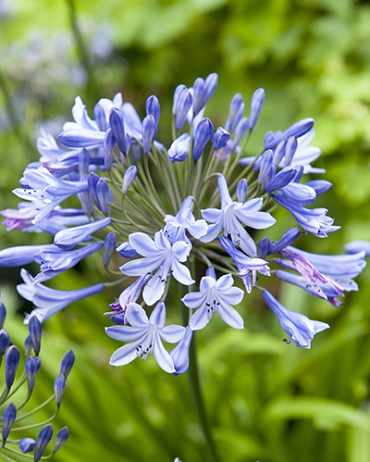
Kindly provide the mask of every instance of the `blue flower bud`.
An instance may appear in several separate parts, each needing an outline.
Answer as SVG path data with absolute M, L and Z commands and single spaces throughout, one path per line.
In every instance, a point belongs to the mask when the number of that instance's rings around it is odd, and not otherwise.
M 193 102 L 192 96 L 189 90 L 185 88 L 181 92 L 178 97 L 178 99 L 176 109 L 176 115 L 175 126 L 177 130 L 180 130 L 183 126 L 187 115 L 192 106 L 192 100 Z
M 5 379 L 7 388 L 11 388 L 14 382 L 15 376 L 19 362 L 20 358 L 20 354 L 19 350 L 16 346 L 12 345 L 8 350 L 6 354 L 5 361 Z
M 36 444 L 36 441 L 31 438 L 22 438 L 20 442 L 19 447 L 23 454 L 25 454 L 33 451 L 34 448 Z
M 263 238 L 262 238 L 258 244 L 257 253 L 258 257 L 265 259 L 266 257 L 269 253 L 270 245 L 270 241 L 268 237 L 266 236 Z
M 174 163 L 175 161 L 180 162 L 184 161 L 188 154 L 191 142 L 191 137 L 188 133 L 184 133 L 173 142 L 168 150 L 167 154 L 171 162 Z
M 265 183 L 270 173 L 270 167 L 272 164 L 273 153 L 272 150 L 266 150 L 262 156 L 262 158 L 259 171 L 258 182 L 261 185 Z
M 137 167 L 134 165 L 128 168 L 125 173 L 123 177 L 123 182 L 121 190 L 122 195 L 127 193 L 130 186 L 133 182 L 135 179 L 137 175 Z
M 310 118 L 305 118 L 295 123 L 286 130 L 284 131 L 283 135 L 282 135 L 284 139 L 290 138 L 292 136 L 298 138 L 304 135 L 305 134 L 313 127 L 314 123 L 314 119 Z
M 78 169 L 80 177 L 83 177 L 84 174 L 87 174 L 90 163 L 90 158 L 89 151 L 86 149 L 82 149 L 80 152 L 79 156 L 78 165 Z
M 182 91 L 187 89 L 185 85 L 183 84 L 181 84 L 176 87 L 174 94 L 173 102 L 172 113 L 175 116 L 177 113 L 177 109 L 179 97 L 182 92 Z
M 103 107 L 99 101 L 95 106 L 94 109 L 94 118 L 98 126 L 99 130 L 105 132 L 107 129 L 107 124 L 105 112 Z
M 33 344 L 32 339 L 30 335 L 27 335 L 27 336 L 24 343 L 25 355 L 27 357 L 31 355 L 33 348 Z
M 15 421 L 17 413 L 15 405 L 11 402 L 7 406 L 4 411 L 3 418 L 3 423 L 2 434 L 3 440 L 6 440 L 8 437 L 12 427 Z
M 200 121 L 196 127 L 194 135 L 193 155 L 193 159 L 196 163 L 198 161 L 207 143 L 211 137 L 213 130 L 213 123 L 207 118 L 205 118 Z
M 41 430 L 38 436 L 35 449 L 34 458 L 34 462 L 38 462 L 41 458 L 43 454 L 43 453 L 50 441 L 52 437 L 53 433 L 53 429 L 51 424 L 49 424 L 44 427 Z
M 58 407 L 60 406 L 65 388 L 65 376 L 61 374 L 56 377 L 54 384 L 55 400 Z
M 116 250 L 119 254 L 125 258 L 131 259 L 132 258 L 136 256 L 137 254 L 136 250 L 133 248 L 129 242 L 125 242 L 121 244 Z
M 34 351 L 36 355 L 37 356 L 38 356 L 40 351 L 41 345 L 41 338 L 42 330 L 41 323 L 37 317 L 37 316 L 34 315 L 29 318 L 29 322 L 28 325 L 29 331 L 32 341 Z
M 211 277 L 216 280 L 216 273 L 214 267 L 210 266 L 211 267 L 208 267 L 206 271 L 206 275 L 207 277 Z
M 297 139 L 293 136 L 288 138 L 285 149 L 285 160 L 284 165 L 285 167 L 290 165 L 297 148 Z
M 224 128 L 231 133 L 233 132 L 236 126 L 240 120 L 243 114 L 245 106 L 243 100 L 243 98 L 241 94 L 237 93 L 238 94 L 235 94 L 231 101 L 229 111 L 229 115 L 228 117 Z
M 100 178 L 97 184 L 97 194 L 100 205 L 100 209 L 103 214 L 105 215 L 109 215 L 110 210 L 109 203 L 111 201 L 112 195 L 107 182 L 104 178 Z
M 249 126 L 250 130 L 253 130 L 255 126 L 263 105 L 265 96 L 265 92 L 263 88 L 258 88 L 254 93 L 252 97 L 251 104 L 250 116 L 249 121 Z
M 75 358 L 74 352 L 70 349 L 63 357 L 61 363 L 60 374 L 64 376 L 66 380 L 74 364 Z
M 269 182 L 264 186 L 264 189 L 270 194 L 274 191 L 278 190 L 282 188 L 288 184 L 293 180 L 295 176 L 297 171 L 292 167 L 288 166 L 290 167 L 286 167 L 276 174 L 276 176 Z
M 221 127 L 218 127 L 215 133 L 213 134 L 212 139 L 213 145 L 213 149 L 218 150 L 224 148 L 227 144 L 227 143 L 230 139 L 230 133 L 229 133 Z
M 29 356 L 26 360 L 25 365 L 25 369 L 27 376 L 28 390 L 33 390 L 35 382 L 36 375 L 39 369 L 38 366 L 36 358 L 33 356 Z
M 69 432 L 67 427 L 64 427 L 57 433 L 56 438 L 56 439 L 53 450 L 54 453 L 58 451 L 65 443 L 67 440 L 69 436 Z
M 5 321 L 6 315 L 6 309 L 4 303 L 0 301 L 0 329 L 2 329 Z
M 273 163 L 278 167 L 281 161 L 284 156 L 285 152 L 286 140 L 283 140 L 279 142 L 274 151 L 273 159 Z
M 115 249 L 116 243 L 116 237 L 114 232 L 112 231 L 106 235 L 104 242 L 104 247 L 103 264 L 106 268 L 109 265 L 112 255 Z
M 275 147 L 279 143 L 281 139 L 281 135 L 277 136 L 271 131 L 270 131 L 266 133 L 264 139 L 264 148 L 266 149 L 270 149 Z
M 196 116 L 204 107 L 213 94 L 216 88 L 218 79 L 218 75 L 216 73 L 212 73 L 207 77 L 205 81 L 201 78 L 197 78 L 193 85 L 193 106 L 194 116 Z
M 159 124 L 160 114 L 160 105 L 157 97 L 153 95 L 147 99 L 146 104 L 146 111 L 147 115 L 152 115 L 155 121 L 155 132 L 153 140 L 157 136 L 158 122 Z
M 103 149 L 104 155 L 104 167 L 109 171 L 111 167 L 113 162 L 113 153 L 115 145 L 115 139 L 113 133 L 111 129 L 108 129 L 105 136 L 104 141 Z
M 151 149 L 152 145 L 153 140 L 154 142 L 156 131 L 156 127 L 155 120 L 153 116 L 149 114 L 144 119 L 142 123 L 143 148 L 144 154 L 148 154 Z
M 0 357 L 2 357 L 5 353 L 6 350 L 9 345 L 9 336 L 7 332 L 3 329 L 1 329 L 0 332 Z
M 244 203 L 246 199 L 248 191 L 248 184 L 246 179 L 243 179 L 238 182 L 236 189 L 237 198 L 238 202 Z
M 292 245 L 301 234 L 301 231 L 297 228 L 291 228 L 283 234 L 283 235 L 277 243 L 271 243 L 269 254 L 274 254 L 278 253 L 285 248 L 290 245 Z
M 172 374 L 176 376 L 182 374 L 186 372 L 189 366 L 189 351 L 193 332 L 190 327 L 191 326 L 187 326 L 185 330 L 184 334 L 182 338 L 175 348 L 170 353 L 174 364 L 175 370 L 176 371 Z
M 126 154 L 128 149 L 127 148 L 128 143 L 127 142 L 124 124 L 123 116 L 120 110 L 115 107 L 111 109 L 109 116 L 109 120 L 112 131 L 118 147 L 120 151 L 124 154 Z
M 100 230 L 111 224 L 111 218 L 107 217 L 90 223 L 72 228 L 64 229 L 60 231 L 56 234 L 54 239 L 54 243 L 63 250 L 70 250 L 83 241 L 91 239 L 91 234 Z
M 91 172 L 88 177 L 87 180 L 89 191 L 96 205 L 99 209 L 100 211 L 100 205 L 97 194 L 97 184 L 100 178 L 95 172 Z
M 214 93 L 216 89 L 218 81 L 218 74 L 216 73 L 210 73 L 205 80 L 204 91 L 204 96 L 205 100 L 204 105 L 207 103 Z
M 238 123 L 235 130 L 235 133 L 233 141 L 234 143 L 234 149 L 240 142 L 247 132 L 249 125 L 248 119 L 244 116 Z
M 308 186 L 312 187 L 315 191 L 317 196 L 323 194 L 329 190 L 332 186 L 332 183 L 329 182 L 325 180 L 313 180 L 306 183 L 306 186 Z

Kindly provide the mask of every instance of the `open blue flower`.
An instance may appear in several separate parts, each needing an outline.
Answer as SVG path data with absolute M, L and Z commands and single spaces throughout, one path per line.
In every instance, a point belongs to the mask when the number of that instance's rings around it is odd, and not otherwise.
M 126 315 L 130 326 L 114 326 L 106 328 L 106 333 L 113 339 L 126 342 L 131 342 L 121 347 L 113 353 L 110 360 L 110 364 L 116 366 L 126 365 L 138 357 L 146 361 L 148 353 L 153 353 L 156 360 L 160 367 L 165 371 L 169 373 L 175 373 L 175 369 L 173 359 L 163 346 L 161 339 L 165 340 L 166 342 L 173 343 L 180 341 L 184 334 L 185 327 L 176 325 L 165 326 L 166 313 L 166 309 L 163 302 L 159 302 L 148 319 L 147 315 L 142 307 L 135 303 L 128 304 Z
M 233 286 L 234 281 L 230 273 L 222 276 L 217 280 L 214 269 L 212 267 L 207 270 L 206 276 L 201 279 L 200 286 L 200 292 L 193 292 L 186 294 L 182 300 L 185 305 L 189 308 L 199 308 L 192 316 L 189 323 L 191 330 L 198 330 L 204 328 L 208 323 L 212 317 L 213 313 L 217 312 L 223 320 L 225 322 L 232 327 L 238 329 L 243 329 L 244 325 L 243 320 L 240 315 L 231 305 L 236 305 L 240 303 L 243 298 L 244 294 L 243 290 Z

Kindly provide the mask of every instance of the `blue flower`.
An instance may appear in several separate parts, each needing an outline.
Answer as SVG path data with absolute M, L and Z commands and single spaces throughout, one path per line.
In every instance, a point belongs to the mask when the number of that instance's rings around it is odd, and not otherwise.
M 175 161 L 179 162 L 183 162 L 188 154 L 192 138 L 188 133 L 184 133 L 177 138 L 171 145 L 167 153 L 168 157 L 173 164 Z
M 304 315 L 287 309 L 274 298 L 267 290 L 263 290 L 262 293 L 264 300 L 277 317 L 280 325 L 284 331 L 288 334 L 289 338 L 288 345 L 293 339 L 293 341 L 297 347 L 301 347 L 309 349 L 311 348 L 311 342 L 315 334 L 331 327 L 323 322 L 311 320 Z
M 46 287 L 39 283 L 34 283 L 34 278 L 24 269 L 21 270 L 21 275 L 25 283 L 17 286 L 18 293 L 24 298 L 32 302 L 37 307 L 28 316 L 27 314 L 24 322 L 27 324 L 30 317 L 34 315 L 42 322 L 44 321 L 54 314 L 72 303 L 83 299 L 101 292 L 105 289 L 105 285 L 102 283 L 81 289 L 69 291 L 65 291 L 57 290 Z
M 146 360 L 148 354 L 153 353 L 156 360 L 160 367 L 165 371 L 169 373 L 174 373 L 175 371 L 173 360 L 162 344 L 161 338 L 170 343 L 176 343 L 182 338 L 185 328 L 177 325 L 165 326 L 166 310 L 165 306 L 163 302 L 159 302 L 148 319 L 147 315 L 142 307 L 135 303 L 130 303 L 127 308 L 127 320 L 131 326 L 115 326 L 106 328 L 106 333 L 113 339 L 126 342 L 133 342 L 127 344 L 115 351 L 111 357 L 110 364 L 116 366 L 126 365 L 138 357 L 144 360 Z
M 220 232 L 224 229 L 224 236 L 230 235 L 234 245 L 240 246 L 243 251 L 249 255 L 256 256 L 256 246 L 252 238 L 240 223 L 240 221 L 251 228 L 258 229 L 264 229 L 273 225 L 277 221 L 268 213 L 259 211 L 263 204 L 263 198 L 256 198 L 246 202 L 242 203 L 232 201 L 224 175 L 218 176 L 218 184 L 221 201 L 221 210 L 217 209 L 211 209 L 202 210 L 202 217 L 211 224 L 206 235 L 199 238 L 203 242 L 210 242 L 217 238 Z
M 230 273 L 222 276 L 217 280 L 213 267 L 207 270 L 206 276 L 201 279 L 200 286 L 200 292 L 192 292 L 185 295 L 182 299 L 183 303 L 189 308 L 199 308 L 192 316 L 189 323 L 191 330 L 198 330 L 204 328 L 211 319 L 214 312 L 218 313 L 225 323 L 236 329 L 243 329 L 244 325 L 243 320 L 237 311 L 230 305 L 236 305 L 240 303 L 245 293 L 240 289 L 233 286 L 234 281 Z
M 143 299 L 148 306 L 152 305 L 160 299 L 164 292 L 168 277 L 171 273 L 174 278 L 182 284 L 189 285 L 195 282 L 191 277 L 189 269 L 180 263 L 186 261 L 192 247 L 186 241 L 177 241 L 172 245 L 163 231 L 155 233 L 154 241 L 147 235 L 140 232 L 134 233 L 129 236 L 129 242 L 133 249 L 140 255 L 144 256 L 144 258 L 131 261 L 123 265 L 120 269 L 123 274 L 130 276 L 138 276 L 149 273 L 158 268 L 157 272 L 150 278 L 143 291 Z

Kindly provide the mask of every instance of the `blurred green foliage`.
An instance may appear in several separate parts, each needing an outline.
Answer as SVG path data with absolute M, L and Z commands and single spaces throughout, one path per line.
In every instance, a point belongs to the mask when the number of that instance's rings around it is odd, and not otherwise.
M 40 124 L 59 132 L 62 120 L 69 120 L 74 97 L 80 94 L 90 110 L 100 97 L 111 97 L 120 90 L 143 116 L 146 97 L 156 93 L 161 103 L 160 139 L 167 142 L 173 91 L 180 82 L 190 86 L 196 77 L 218 72 L 220 84 L 207 110 L 215 124 L 223 124 L 231 97 L 239 91 L 247 101 L 258 86 L 266 89 L 265 107 L 247 150 L 251 156 L 260 149 L 265 131 L 283 129 L 302 117 L 315 117 L 317 134 L 314 143 L 324 151 L 316 166 L 328 169 L 326 177 L 334 186 L 319 202 L 343 229 L 322 240 L 309 235 L 299 241 L 309 252 L 340 253 L 343 243 L 356 239 L 370 239 L 370 174 L 368 170 L 370 138 L 370 2 L 358 0 L 233 0 L 131 0 L 92 0 L 76 1 L 76 11 L 93 76 L 86 75 L 71 27 L 67 0 L 16 0 L 3 3 L 9 10 L 0 17 L 0 82 L 4 91 L 0 94 L 0 209 L 16 206 L 18 199 L 9 193 L 15 188 L 26 164 L 39 158 L 34 146 Z M 289 286 L 276 287 L 283 305 L 331 324 L 331 329 L 313 340 L 313 349 L 308 351 L 282 344 L 283 334 L 275 318 L 263 304 L 259 293 L 250 295 L 241 309 L 247 329 L 237 333 L 214 319 L 211 326 L 199 335 L 201 372 L 206 405 L 222 459 L 231 462 L 253 461 L 276 462 L 370 462 L 370 413 L 369 402 L 370 354 L 369 319 L 370 273 L 367 269 L 358 279 L 361 291 L 349 294 L 339 311 Z M 177 456 L 184 462 L 207 461 L 207 454 L 193 408 L 186 376 L 173 377 L 162 372 L 151 358 L 115 370 L 107 363 L 117 344 L 103 333 L 106 320 L 101 315 L 118 293 L 111 291 L 73 305 L 45 323 L 42 355 L 44 367 L 33 402 L 47 398 L 63 352 L 73 347 L 78 361 L 71 375 L 56 425 L 68 425 L 72 437 L 54 461 L 172 461 Z M 12 339 L 22 341 L 26 330 L 18 313 L 28 308 L 14 293 L 15 271 L 2 272 L 2 298 L 11 312 L 8 329 Z M 72 289 L 100 282 L 99 262 L 88 267 L 84 265 L 57 277 L 57 286 Z M 8 234 L 1 230 L 1 247 L 45 241 L 39 236 L 26 236 L 18 231 Z M 271 231 L 277 239 L 294 221 L 281 210 L 278 224 Z M 13 109 L 13 128 L 6 111 Z

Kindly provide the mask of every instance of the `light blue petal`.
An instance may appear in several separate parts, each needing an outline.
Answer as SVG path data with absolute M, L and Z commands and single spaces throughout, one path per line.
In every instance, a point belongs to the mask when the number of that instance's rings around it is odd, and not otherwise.
M 165 258 L 161 253 L 158 257 L 154 258 L 150 258 L 146 257 L 139 259 L 130 261 L 125 264 L 119 268 L 122 273 L 129 276 L 139 276 L 144 274 L 149 273 L 161 266 Z
M 237 287 L 232 287 L 227 291 L 218 293 L 218 297 L 225 301 L 226 302 L 231 305 L 238 305 L 242 300 L 244 295 L 244 291 L 241 289 Z
M 182 284 L 186 285 L 190 285 L 194 283 L 195 281 L 191 278 L 191 274 L 188 268 L 184 265 L 180 263 L 176 260 L 174 260 L 171 267 L 172 273 L 174 278 Z
M 207 243 L 212 241 L 217 238 L 222 229 L 223 224 L 221 219 L 220 221 L 214 224 L 210 225 L 206 234 L 199 239 L 202 243 L 203 242 Z
M 141 343 L 142 339 L 140 339 L 135 342 L 126 344 L 115 351 L 111 357 L 109 364 L 115 366 L 122 366 L 127 364 L 136 359 L 137 355 L 137 351 L 136 349 L 140 343 Z
M 208 295 L 200 292 L 192 292 L 187 294 L 181 299 L 185 306 L 189 308 L 197 308 L 201 306 L 205 301 L 207 296 Z
M 175 343 L 179 341 L 180 341 L 184 334 L 185 328 L 185 327 L 177 325 L 169 325 L 171 326 L 167 326 L 160 330 L 159 334 L 164 341 L 171 343 Z
M 135 303 L 129 303 L 127 307 L 126 314 L 127 319 L 129 323 L 132 327 L 137 328 L 141 328 L 141 329 L 149 327 L 149 320 L 145 312 L 145 311 L 139 304 Z
M 136 328 L 128 326 L 123 326 L 114 326 L 105 328 L 106 334 L 113 339 L 121 341 L 128 342 L 138 339 L 144 335 L 147 328 L 146 324 L 144 328 L 140 327 Z
M 223 212 L 222 210 L 213 208 L 209 208 L 209 209 L 202 210 L 201 212 L 203 219 L 210 223 L 215 223 L 221 219 Z
M 222 320 L 230 326 L 236 329 L 244 329 L 244 323 L 242 318 L 238 312 L 228 304 L 223 301 L 219 299 L 220 304 L 218 307 L 218 312 Z
M 202 236 L 205 235 L 208 229 L 208 226 L 205 220 L 198 220 L 187 228 L 189 233 L 195 238 L 198 239 Z
M 202 277 L 200 284 L 200 290 L 202 294 L 204 294 L 210 289 L 216 286 L 216 279 L 210 276 L 204 276 L 206 277 Z
M 227 274 L 222 276 L 217 280 L 215 288 L 219 291 L 226 291 L 228 290 L 233 286 L 234 282 L 233 278 L 231 274 Z
M 137 253 L 145 257 L 157 257 L 158 249 L 153 240 L 149 236 L 141 232 L 137 232 L 130 235 L 129 238 L 130 245 L 135 249 Z
M 162 282 L 162 278 L 156 274 L 152 277 L 144 288 L 143 293 L 143 298 L 145 303 L 150 306 L 157 302 L 162 296 L 164 292 L 165 288 L 165 282 Z
M 212 312 L 209 313 L 205 307 L 201 307 L 203 308 L 200 308 L 194 313 L 190 319 L 189 325 L 192 330 L 198 330 L 202 329 L 207 325 L 210 320 L 212 316 Z
M 182 262 L 186 261 L 191 249 L 190 245 L 184 241 L 178 241 L 173 244 L 172 251 L 175 255 L 177 260 L 181 261 Z
M 159 366 L 166 372 L 171 373 L 175 372 L 174 364 L 172 359 L 170 355 L 166 350 L 163 345 L 159 336 L 159 334 L 157 334 L 155 340 L 154 338 L 153 353 L 155 358 Z
M 166 318 L 166 309 L 163 301 L 160 301 L 156 306 L 151 314 L 149 319 L 150 323 L 159 326 L 157 327 L 161 329 L 164 327 Z

